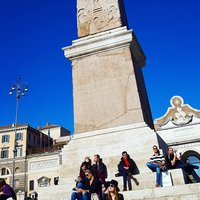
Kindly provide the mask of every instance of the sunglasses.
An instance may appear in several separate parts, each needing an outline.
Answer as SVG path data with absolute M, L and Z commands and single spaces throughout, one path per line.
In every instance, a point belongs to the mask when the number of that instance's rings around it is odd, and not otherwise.
M 109 186 L 114 188 L 116 186 L 112 184 L 109 184 L 111 185 Z
M 153 149 L 157 149 L 157 147 L 153 147 Z

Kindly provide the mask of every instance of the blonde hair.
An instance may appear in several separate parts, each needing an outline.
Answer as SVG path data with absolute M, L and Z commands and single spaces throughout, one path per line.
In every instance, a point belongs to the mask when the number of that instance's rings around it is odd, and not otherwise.
M 115 200 L 119 200 L 119 198 L 118 191 L 116 187 L 114 187 Z M 108 191 L 108 200 L 112 200 L 112 197 L 109 190 Z

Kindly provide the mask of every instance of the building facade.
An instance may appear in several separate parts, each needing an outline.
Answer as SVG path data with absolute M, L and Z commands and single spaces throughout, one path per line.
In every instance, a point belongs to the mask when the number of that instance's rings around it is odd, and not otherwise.
M 48 136 L 38 130 L 33 128 L 26 124 L 17 124 L 17 126 L 13 125 L 3 126 L 0 127 L 0 149 L 1 153 L 0 156 L 0 174 L 2 178 L 6 179 L 7 183 L 12 184 L 10 185 L 14 186 L 15 191 L 26 191 L 27 185 L 27 155 L 31 154 L 33 148 L 42 148 L 48 146 Z M 14 172 L 14 179 L 13 176 L 13 170 Z M 15 156 L 13 155 L 15 151 Z
M 163 116 L 159 118 L 154 121 L 155 127 L 156 133 L 157 131 L 158 141 L 160 146 L 166 154 L 167 147 L 171 147 L 174 149 L 184 162 L 188 162 L 195 165 L 199 166 L 199 169 L 196 169 L 197 174 L 200 176 L 200 110 L 194 109 L 189 105 L 184 103 L 182 97 L 178 96 L 173 96 L 170 101 L 171 105 Z

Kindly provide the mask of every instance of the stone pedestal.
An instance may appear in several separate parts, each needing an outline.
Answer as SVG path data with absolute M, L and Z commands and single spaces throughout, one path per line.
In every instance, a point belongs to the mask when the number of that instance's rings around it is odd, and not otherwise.
M 79 133 L 130 124 L 145 122 L 151 127 L 153 127 L 152 118 L 143 78 L 141 68 L 145 63 L 145 57 L 133 32 L 125 27 L 121 27 L 112 30 L 86 37 L 73 41 L 72 46 L 63 48 L 66 57 L 72 61 L 74 108 L 74 123 L 75 133 Z
M 96 131 L 88 132 L 83 133 L 74 135 L 72 139 L 62 150 L 62 164 L 59 170 L 60 178 L 60 183 L 63 184 L 72 183 L 79 173 L 81 163 L 83 162 L 85 157 L 89 156 L 93 159 L 93 154 L 99 154 L 103 158 L 103 162 L 106 164 L 108 172 L 108 179 L 114 178 L 114 174 L 118 172 L 117 166 L 121 158 L 122 151 L 127 151 L 130 155 L 135 161 L 140 173 L 146 173 L 150 170 L 146 167 L 146 163 L 149 159 L 152 154 L 152 147 L 156 142 L 156 133 L 152 130 L 144 123 L 136 123 L 134 124 L 121 126 L 113 128 L 104 129 Z

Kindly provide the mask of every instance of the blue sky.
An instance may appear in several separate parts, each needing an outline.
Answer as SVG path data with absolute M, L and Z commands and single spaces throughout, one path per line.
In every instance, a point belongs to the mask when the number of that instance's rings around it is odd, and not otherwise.
M 1 49 L 0 60 L 0 126 L 13 123 L 15 119 L 15 109 L 16 103 L 15 96 L 9 96 L 9 91 L 12 83 L 20 77 L 29 84 L 29 91 L 25 97 L 21 97 L 19 104 L 19 123 L 27 123 L 34 127 L 43 126 L 48 122 L 53 124 L 57 124 L 63 126 L 73 132 L 73 109 L 71 63 L 65 58 L 62 49 L 60 48 L 71 45 L 72 40 L 77 39 L 76 10 L 76 0 L 0 0 L 0 45 Z M 152 112 L 154 119 L 162 116 L 166 111 L 169 106 L 170 98 L 174 95 L 179 95 L 183 97 L 184 101 L 196 109 L 200 109 L 199 77 L 200 71 L 200 28 L 199 24 L 200 14 L 200 0 L 161 0 L 124 0 L 130 29 L 133 29 L 144 51 L 147 58 L 146 66 L 143 69 L 144 76 Z

